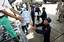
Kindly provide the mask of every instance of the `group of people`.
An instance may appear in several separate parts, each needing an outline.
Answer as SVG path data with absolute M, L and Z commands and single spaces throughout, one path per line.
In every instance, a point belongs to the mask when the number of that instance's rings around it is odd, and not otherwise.
M 51 27 L 49 23 L 51 22 L 51 19 L 47 17 L 47 14 L 45 9 L 47 8 L 43 7 L 42 10 L 42 15 L 40 10 L 40 9 L 37 5 L 36 7 L 32 6 L 31 9 L 31 15 L 33 23 L 32 27 L 33 25 L 32 29 L 36 31 L 37 33 L 42 34 L 43 34 L 44 38 L 44 42 L 50 42 L 50 37 Z M 38 24 L 35 23 L 35 18 L 36 16 L 34 15 L 37 15 L 37 21 L 41 21 L 40 20 L 41 17 L 42 21 L 42 22 Z M 36 29 L 41 26 L 42 26 L 42 30 Z M 41 15 L 39 15 L 40 13 Z M 36 14 L 36 12 L 37 12 L 37 13 Z M 39 22 L 37 22 L 37 23 L 38 23 Z
M 16 20 L 19 20 L 21 23 L 22 24 L 22 29 L 24 33 L 27 35 L 29 32 L 28 32 L 28 28 L 30 23 L 32 23 L 32 29 L 35 30 L 36 32 L 40 34 L 43 34 L 44 37 L 44 42 L 50 42 L 50 32 L 51 32 L 51 28 L 49 23 L 51 22 L 51 19 L 50 18 L 47 18 L 47 14 L 45 10 L 46 8 L 45 7 L 42 8 L 42 15 L 40 15 L 41 14 L 41 11 L 39 7 L 37 4 L 34 6 L 34 5 L 29 6 L 31 7 L 31 11 L 29 11 L 28 5 L 26 3 L 24 3 L 21 5 L 21 3 L 17 5 L 16 5 L 13 7 L 13 4 L 12 3 L 16 1 L 14 0 L 13 1 L 9 2 L 9 0 L 0 0 L 0 25 L 3 25 L 5 27 L 6 32 L 8 32 L 10 34 L 11 38 L 13 38 L 15 40 L 15 42 L 19 42 L 19 40 L 18 40 L 17 36 L 18 36 L 17 33 L 13 30 L 13 26 L 11 25 L 10 20 L 8 19 L 8 16 L 9 16 L 16 19 Z M 38 30 L 37 27 L 42 26 L 42 30 Z M 42 19 L 42 22 L 41 23 L 39 23 L 40 22 L 40 18 Z M 13 12 L 12 14 L 11 12 Z M 36 21 L 38 21 L 37 23 Z M 20 5 L 18 6 L 18 5 Z M 15 8 L 17 8 L 15 9 Z M 18 10 L 18 9 L 20 9 Z M 20 10 L 20 12 L 19 11 Z M 11 11 L 9 12 L 9 11 Z M 16 16 L 16 15 L 18 15 Z M 18 7 L 17 6 L 18 6 Z M 20 7 L 19 6 L 20 6 Z M 18 7 L 19 7 L 19 8 Z M 38 24 L 37 24 L 38 23 Z

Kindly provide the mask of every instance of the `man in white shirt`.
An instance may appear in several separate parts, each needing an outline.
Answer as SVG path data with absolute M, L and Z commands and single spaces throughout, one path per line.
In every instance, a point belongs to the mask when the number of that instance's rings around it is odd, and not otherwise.
M 29 24 L 31 20 L 31 16 L 29 11 L 27 10 L 29 9 L 24 9 L 24 10 L 21 15 L 23 18 L 23 22 L 22 26 L 23 24 L 22 28 L 25 33 L 25 29 L 27 33 L 28 32 L 27 25 L 29 25 Z
M 9 13 L 12 12 L 10 9 L 12 9 L 12 8 L 9 3 L 8 0 L 0 0 L 0 25 L 3 25 L 5 27 L 6 32 L 8 32 L 10 34 L 11 38 L 16 38 L 17 36 L 16 32 L 13 30 L 13 27 L 11 26 L 10 21 L 8 20 L 8 16 L 12 17 L 18 20 L 21 20 L 21 17 L 20 16 L 17 17 L 11 13 Z M 9 12 L 9 11 L 11 11 Z M 18 42 L 18 41 L 17 42 Z

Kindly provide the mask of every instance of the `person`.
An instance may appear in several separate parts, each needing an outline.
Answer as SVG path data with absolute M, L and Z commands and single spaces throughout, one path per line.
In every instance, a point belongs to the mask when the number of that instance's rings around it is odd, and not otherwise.
M 38 4 L 35 8 L 35 12 L 38 12 L 39 15 L 39 12 L 41 12 L 39 7 Z
M 32 29 L 36 31 L 38 33 L 43 35 L 44 37 L 44 42 L 50 42 L 50 39 L 51 27 L 49 24 L 48 18 L 47 20 L 46 18 L 42 24 L 43 25 L 42 30 L 37 29 L 37 27 L 32 27 Z
M 23 17 L 19 16 L 18 17 L 14 15 L 11 13 L 13 11 L 9 10 L 13 8 L 11 6 L 8 1 L 9 0 L 0 0 L 0 25 L 3 25 L 5 28 L 6 32 L 8 32 L 10 34 L 11 38 L 15 39 L 16 42 L 20 42 L 17 40 L 17 35 L 15 31 L 14 31 L 12 26 L 11 25 L 9 20 L 8 17 L 9 16 L 21 21 L 21 18 Z M 9 12 L 9 11 L 10 11 L 11 12 Z
M 60 2 L 58 2 L 57 11 L 58 17 L 57 21 L 60 21 L 60 17 L 61 13 L 60 15 L 62 5 L 62 1 L 61 0 L 57 0 Z
M 23 23 L 22 21 L 23 26 L 22 24 L 22 29 L 24 32 L 24 34 L 26 29 L 26 34 L 28 34 L 28 29 L 27 29 L 30 22 L 31 16 L 30 15 L 30 11 L 29 13 L 28 9 L 24 9 L 24 10 L 21 15 L 23 18 Z
M 34 27 L 35 23 L 35 18 L 34 20 L 35 16 L 35 12 L 34 7 L 35 6 L 31 5 L 31 16 L 33 24 Z
M 27 19 L 26 17 L 27 21 L 26 19 L 27 24 L 26 22 L 28 28 L 31 21 L 31 17 L 30 10 L 29 12 L 27 7 L 26 9 Z
M 47 19 L 47 14 L 45 10 L 45 7 L 43 7 L 42 10 L 43 11 L 41 17 L 43 21 L 46 17 Z
M 58 10 L 58 14 L 59 14 L 58 18 L 57 22 L 58 20 L 61 24 L 62 23 L 64 16 L 64 2 L 61 0 L 59 4 L 60 6 Z
M 38 22 L 39 20 L 39 13 L 41 12 L 39 6 L 37 5 L 36 4 L 35 11 L 36 12 L 38 13 L 37 18 Z
M 43 25 L 44 23 L 42 30 L 43 30 L 44 42 L 50 42 L 50 36 L 51 28 L 49 24 L 48 25 L 48 21 L 49 20 L 45 19 Z

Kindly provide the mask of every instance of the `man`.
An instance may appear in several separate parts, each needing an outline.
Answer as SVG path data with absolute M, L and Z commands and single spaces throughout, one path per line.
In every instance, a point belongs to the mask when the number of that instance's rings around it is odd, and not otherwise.
M 19 41 L 16 39 L 17 35 L 15 31 L 14 31 L 12 26 L 11 25 L 9 19 L 8 21 L 8 16 L 15 18 L 18 20 L 21 20 L 21 17 L 19 16 L 17 17 L 11 13 L 13 11 L 9 10 L 12 8 L 9 3 L 8 0 L 0 0 L 0 25 L 3 25 L 5 27 L 6 33 L 7 31 L 10 35 L 12 39 L 13 37 L 16 41 L 17 42 Z M 9 13 L 9 11 L 10 11 L 10 12 Z
M 35 11 L 36 12 L 39 14 L 40 11 L 41 13 L 39 6 L 37 5 L 36 4 Z
M 37 12 L 38 13 L 37 18 L 38 22 L 39 20 L 39 14 L 41 12 L 39 7 L 40 6 L 36 5 L 35 12 Z
M 60 15 L 62 5 L 62 1 L 60 0 L 58 0 L 57 12 L 58 17 L 57 21 L 60 21 L 60 17 L 61 13 Z
M 57 5 L 59 6 L 58 11 L 59 17 L 58 15 L 58 20 L 56 21 L 59 21 L 61 23 L 63 21 L 64 15 L 64 4 L 63 0 L 61 0 L 59 4 Z
M 41 17 L 43 21 L 46 17 L 47 19 L 47 14 L 45 10 L 45 7 L 43 7 L 42 10 L 42 14 Z
M 24 9 L 24 10 L 21 15 L 23 17 L 23 21 L 22 24 L 23 24 L 22 28 L 25 34 L 25 29 L 26 31 L 26 35 L 28 33 L 28 29 L 27 29 L 31 19 L 30 12 L 29 13 L 28 9 Z
M 35 23 L 35 18 L 34 20 L 35 16 L 35 12 L 34 7 L 35 6 L 31 5 L 31 16 L 33 24 L 34 27 Z

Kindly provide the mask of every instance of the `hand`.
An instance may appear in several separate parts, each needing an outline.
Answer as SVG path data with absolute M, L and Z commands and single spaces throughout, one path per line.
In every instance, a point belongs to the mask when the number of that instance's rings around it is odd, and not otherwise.
M 22 21 L 23 17 L 19 16 L 18 15 L 17 20 L 18 20 Z
M 36 26 L 32 26 L 31 30 L 32 28 L 32 30 L 36 30 Z

